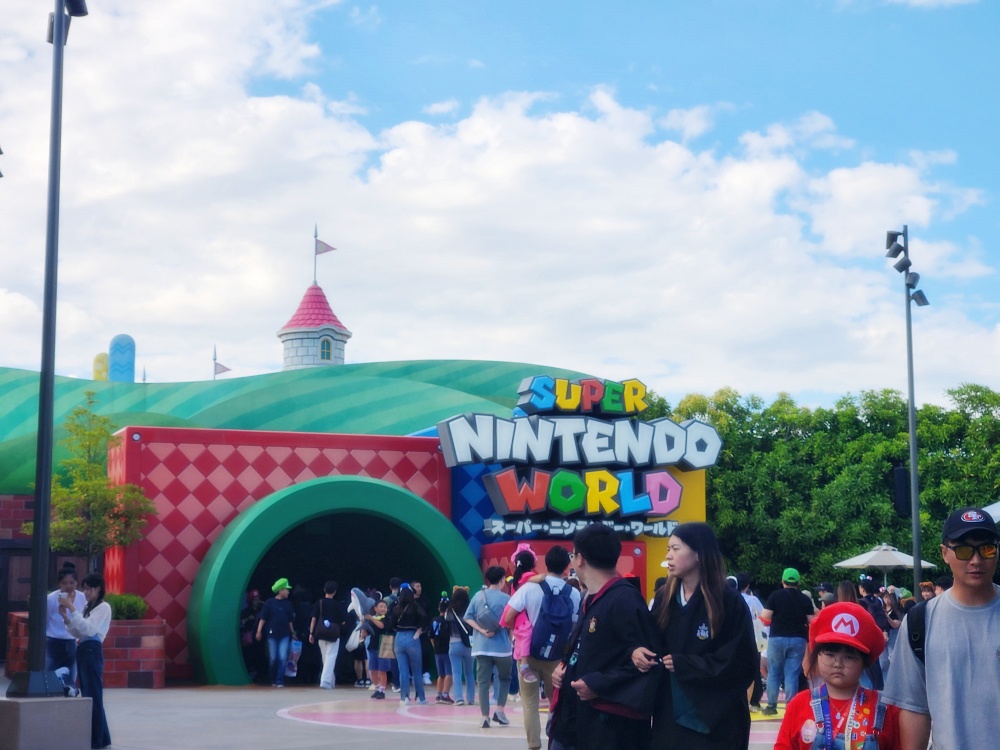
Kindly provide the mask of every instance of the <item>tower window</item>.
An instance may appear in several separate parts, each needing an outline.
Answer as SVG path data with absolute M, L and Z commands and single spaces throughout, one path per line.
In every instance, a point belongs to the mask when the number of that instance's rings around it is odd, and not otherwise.
M 320 345 L 320 359 L 323 361 L 330 361 L 332 358 L 332 341 L 328 338 L 322 338 Z

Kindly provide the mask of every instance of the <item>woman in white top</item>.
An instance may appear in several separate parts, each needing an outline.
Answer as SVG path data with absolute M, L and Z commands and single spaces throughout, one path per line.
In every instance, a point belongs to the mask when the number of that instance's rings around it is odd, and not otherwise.
M 59 610 L 59 600 L 66 597 L 72 600 L 76 608 L 81 609 L 86 605 L 86 600 L 82 592 L 77 589 L 78 583 L 76 569 L 72 563 L 67 563 L 58 572 L 58 589 L 47 596 L 46 644 L 46 671 L 57 672 L 63 681 L 69 695 L 74 696 L 78 694 L 76 687 L 77 675 L 76 659 L 77 643 L 76 638 L 68 633 Z
M 83 593 L 87 603 L 81 613 L 71 599 L 60 599 L 59 609 L 68 632 L 80 640 L 77 652 L 77 661 L 82 694 L 92 699 L 91 748 L 105 748 L 112 744 L 103 705 L 103 676 L 104 662 L 102 645 L 111 624 L 112 612 L 110 605 L 104 601 L 105 583 L 101 575 L 92 572 L 82 580 Z

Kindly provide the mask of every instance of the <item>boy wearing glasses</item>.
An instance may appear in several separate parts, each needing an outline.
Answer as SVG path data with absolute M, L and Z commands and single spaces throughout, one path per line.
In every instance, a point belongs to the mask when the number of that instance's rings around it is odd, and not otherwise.
M 885 702 L 899 707 L 902 750 L 926 750 L 932 729 L 934 737 L 934 750 L 959 750 L 994 747 L 996 742 L 995 718 L 1000 714 L 1000 600 L 1000 588 L 993 581 L 997 566 L 998 533 L 996 524 L 987 512 L 977 508 L 965 508 L 954 511 L 943 526 L 941 553 L 954 578 L 954 584 L 947 592 L 926 602 L 923 660 L 909 646 L 910 617 L 905 618 L 901 626 L 884 696 Z

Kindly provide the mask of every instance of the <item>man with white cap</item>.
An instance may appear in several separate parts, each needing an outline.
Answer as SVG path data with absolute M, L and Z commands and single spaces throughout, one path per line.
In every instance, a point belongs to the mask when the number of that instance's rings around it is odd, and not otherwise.
M 934 750 L 967 750 L 997 746 L 997 718 L 1000 714 L 1000 588 L 993 581 L 997 569 L 998 529 L 990 515 L 981 509 L 968 507 L 951 512 L 943 527 L 941 553 L 954 578 L 954 584 L 946 593 L 910 610 L 901 627 L 883 700 L 901 709 L 900 725 L 903 750 L 926 750 L 932 729 Z M 917 609 L 926 606 L 921 623 Z

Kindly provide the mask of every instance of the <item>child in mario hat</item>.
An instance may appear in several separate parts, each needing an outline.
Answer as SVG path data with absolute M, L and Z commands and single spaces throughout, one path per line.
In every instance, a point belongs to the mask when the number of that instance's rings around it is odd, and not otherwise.
M 885 637 L 873 618 L 863 607 L 848 601 L 829 605 L 820 611 L 810 624 L 808 670 L 810 677 L 819 677 L 823 684 L 813 690 L 800 692 L 788 702 L 774 750 L 842 749 L 847 750 L 900 750 L 898 708 L 879 703 L 879 692 L 861 687 L 861 678 L 866 666 L 878 659 L 885 647 Z

